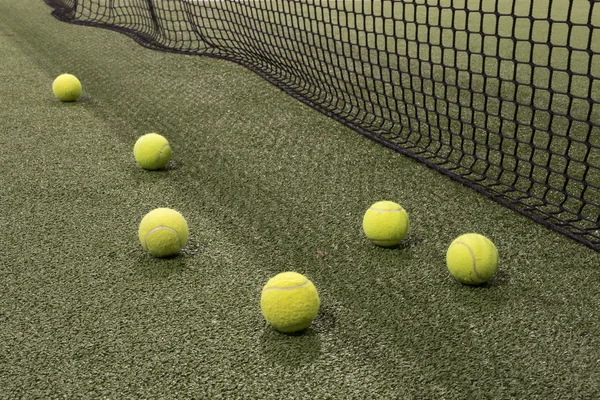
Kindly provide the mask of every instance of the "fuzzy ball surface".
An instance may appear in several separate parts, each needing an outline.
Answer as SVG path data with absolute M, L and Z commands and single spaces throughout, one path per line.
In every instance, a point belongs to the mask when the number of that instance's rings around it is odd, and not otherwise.
M 469 233 L 460 236 L 453 241 L 447 250 L 446 259 L 448 269 L 453 277 L 458 281 L 464 284 L 471 285 L 477 285 L 485 283 L 494 276 L 497 271 L 499 257 L 498 252 L 493 242 L 485 236 L 475 233 Z
M 410 223 L 408 215 L 405 209 L 397 203 L 390 201 L 380 201 L 373 204 L 365 213 L 363 219 L 363 230 L 367 238 L 376 245 L 383 247 L 392 247 L 398 245 L 408 234 Z
M 71 102 L 77 100 L 80 96 L 82 92 L 82 87 L 81 83 L 78 78 L 73 75 L 69 74 L 62 74 L 53 81 L 52 88 L 54 95 L 59 99 L 64 102 Z
M 171 148 L 166 138 L 159 134 L 155 133 L 150 133 L 139 137 L 134 146 L 134 156 L 137 163 L 143 168 L 149 170 L 156 170 L 164 168 L 170 160 L 171 154 Z
M 269 280 L 262 289 L 261 302 L 261 308 L 263 315 L 267 322 L 273 326 L 278 331 L 287 333 L 300 331 L 308 327 L 316 316 L 319 310 L 320 302 L 319 296 L 316 288 L 312 282 L 305 276 L 296 272 L 282 272 Z
M 169 208 L 158 208 L 151 211 L 144 216 L 139 226 L 139 239 L 142 247 L 155 257 L 165 257 L 177 254 L 186 245 L 188 238 L 188 225 L 186 219 L 178 212 Z

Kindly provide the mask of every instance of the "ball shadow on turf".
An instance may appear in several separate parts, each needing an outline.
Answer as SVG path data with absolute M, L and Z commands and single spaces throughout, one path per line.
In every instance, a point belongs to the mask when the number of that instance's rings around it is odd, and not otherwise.
M 462 283 L 455 279 L 449 276 L 450 283 L 451 282 L 457 286 L 462 287 L 473 290 L 487 290 L 496 288 L 501 287 L 507 285 L 509 280 L 509 276 L 505 270 L 499 269 L 494 276 L 487 281 L 483 283 L 479 284 L 470 284 Z
M 145 276 L 153 278 L 164 278 L 170 275 L 180 273 L 186 268 L 188 259 L 204 251 L 204 244 L 193 235 L 189 237 L 186 247 L 181 249 L 179 254 L 165 257 L 154 257 L 147 252 L 140 249 L 136 250 L 136 254 L 138 257 L 137 267 Z
M 414 247 L 415 247 L 423 243 L 423 238 L 414 235 L 410 235 L 404 239 L 398 244 L 394 246 L 388 246 L 384 247 L 373 244 L 373 247 L 379 249 L 386 250 L 407 251 Z
M 61 101 L 55 98 L 53 100 L 52 106 L 59 110 L 68 107 L 91 107 L 94 100 L 91 96 L 82 94 L 77 100 L 71 101 Z
M 260 347 L 262 356 L 268 361 L 280 366 L 294 369 L 302 367 L 315 361 L 321 353 L 321 335 L 331 333 L 335 328 L 337 324 L 334 310 L 328 307 L 321 307 L 315 319 L 309 327 L 301 331 L 290 333 L 285 333 L 279 332 L 267 324 L 260 338 Z
M 334 311 L 330 307 L 322 306 L 321 307 L 316 317 L 311 326 L 319 332 L 323 333 L 327 333 L 331 332 L 336 328 L 337 322 L 336 316 Z
M 175 160 L 171 159 L 168 163 L 162 170 L 165 171 L 173 171 L 178 170 L 182 168 L 184 164 L 183 161 L 179 160 Z
M 171 275 L 180 273 L 186 269 L 186 257 L 180 254 L 166 257 L 158 258 L 145 253 L 139 257 L 138 261 L 136 264 L 138 270 L 145 276 L 149 278 L 165 278 Z
M 287 368 L 296 369 L 313 363 L 318 357 L 321 351 L 321 344 L 319 334 L 315 330 L 310 327 L 298 332 L 292 333 L 282 333 L 277 331 L 270 326 L 266 326 L 260 338 L 260 352 L 265 361 Z

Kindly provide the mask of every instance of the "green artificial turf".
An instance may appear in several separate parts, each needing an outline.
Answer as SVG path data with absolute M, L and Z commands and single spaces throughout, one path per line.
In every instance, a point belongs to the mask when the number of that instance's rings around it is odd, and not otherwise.
M 291 98 L 242 67 L 225 61 L 150 51 L 117 33 L 62 23 L 49 16 L 50 9 L 38 0 L 0 1 L 0 155 L 2 162 L 0 207 L 0 398 L 313 398 L 599 398 L 600 254 L 510 211 L 439 174 L 364 137 Z M 310 329 L 298 335 L 283 335 L 272 330 L 262 319 L 259 306 L 261 288 L 273 274 L 290 269 L 306 274 L 319 290 L 323 307 Z M 481 232 L 496 242 L 501 258 L 499 274 L 488 284 L 481 287 L 461 286 L 448 275 L 443 256 L 452 239 L 465 232 Z M 165 206 L 180 210 L 190 225 L 190 242 L 181 256 L 156 260 L 144 252 L 137 240 L 137 225 L 146 211 Z M 412 224 L 408 239 L 397 249 L 374 248 L 361 234 L 361 218 L 371 203 L 383 199 L 396 200 L 408 210 Z M 148 173 L 136 165 L 131 151 L 137 137 L 154 130 L 169 138 L 175 155 L 168 170 Z M 84 93 L 76 103 L 61 103 L 52 96 L 51 81 L 63 71 L 77 75 L 83 83 Z

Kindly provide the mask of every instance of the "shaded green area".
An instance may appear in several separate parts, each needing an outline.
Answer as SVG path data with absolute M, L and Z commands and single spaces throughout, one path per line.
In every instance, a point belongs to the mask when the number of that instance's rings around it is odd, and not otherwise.
M 292 99 L 247 70 L 219 60 L 155 52 L 142 48 L 126 37 L 111 32 L 65 24 L 53 19 L 41 1 L 0 1 L 0 154 L 3 164 L 0 198 L 0 385 L 2 397 L 11 398 L 412 398 L 599 398 L 599 254 L 510 211 L 423 166 L 366 139 Z M 311 329 L 298 336 L 279 335 L 263 323 L 259 307 L 260 290 L 269 277 L 284 270 L 296 270 L 309 276 L 319 290 L 323 306 Z M 484 233 L 496 243 L 501 257 L 500 273 L 487 286 L 476 288 L 464 287 L 450 279 L 444 264 L 445 249 L 457 235 L 472 231 Z M 191 242 L 180 257 L 157 261 L 144 253 L 137 241 L 137 225 L 146 211 L 159 206 L 174 207 L 189 219 Z M 362 215 L 372 202 L 382 199 L 396 200 L 408 210 L 413 225 L 405 243 L 395 250 L 376 249 L 360 232 Z M 159 131 L 171 141 L 175 157 L 168 170 L 151 174 L 136 167 L 131 150 L 139 134 Z M 59 103 L 51 93 L 51 80 L 64 71 L 80 77 L 85 93 L 76 104 Z

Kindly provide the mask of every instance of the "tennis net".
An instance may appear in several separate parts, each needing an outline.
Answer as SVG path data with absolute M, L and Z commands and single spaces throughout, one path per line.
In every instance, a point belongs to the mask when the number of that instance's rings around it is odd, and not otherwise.
M 147 48 L 223 58 L 246 66 L 292 96 L 378 142 L 428 165 L 518 212 L 600 252 L 600 2 L 594 0 L 238 0 L 44 0 L 54 9 L 53 15 L 62 21 L 103 27 L 125 33 Z

